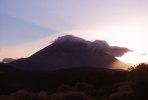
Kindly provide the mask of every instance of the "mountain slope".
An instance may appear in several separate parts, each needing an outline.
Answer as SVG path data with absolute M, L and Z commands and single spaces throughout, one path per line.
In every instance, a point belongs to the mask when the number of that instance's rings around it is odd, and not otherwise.
M 89 66 L 103 68 L 112 68 L 112 65 L 114 65 L 114 68 L 118 68 L 120 66 L 126 66 L 124 67 L 128 66 L 122 62 L 121 62 L 112 56 L 98 49 L 91 48 L 89 45 L 89 41 L 83 40 L 83 39 L 71 36 L 65 36 L 58 39 L 50 45 L 34 54 L 28 58 L 20 59 L 15 61 L 9 64 L 15 66 L 21 69 L 27 70 L 40 71 L 51 71 L 64 68 L 78 67 L 83 66 Z

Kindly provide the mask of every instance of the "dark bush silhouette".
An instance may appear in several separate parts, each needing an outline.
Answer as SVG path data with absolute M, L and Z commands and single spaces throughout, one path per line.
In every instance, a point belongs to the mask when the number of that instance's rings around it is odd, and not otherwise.
M 103 88 L 95 88 L 97 89 L 85 90 L 85 94 L 86 94 L 93 97 L 97 99 L 101 99 L 108 96 L 106 94 L 107 91 Z
M 93 85 L 87 83 L 81 82 L 80 84 L 80 82 L 76 84 L 76 87 L 79 91 L 90 90 L 94 88 Z
M 95 100 L 93 99 L 100 100 L 137 100 L 141 99 L 144 100 L 148 100 L 148 64 L 141 63 L 141 64 L 129 68 L 129 71 L 123 70 L 110 69 L 106 69 L 82 67 L 66 69 L 63 69 L 47 73 L 30 72 L 13 68 L 13 67 L 6 64 L 0 64 L 0 100 L 58 100 L 71 100 L 75 98 L 75 99 L 80 100 Z M 38 92 L 41 91 L 43 92 Z
M 111 95 L 109 98 L 109 100 L 135 100 L 134 97 L 134 92 L 132 91 L 118 91 L 112 94 Z
M 96 100 L 96 99 L 90 96 L 89 96 L 82 92 L 67 92 L 65 93 L 57 93 L 50 96 L 50 100 Z
M 134 84 L 138 86 L 139 85 L 144 86 L 144 89 L 146 85 L 147 86 L 146 84 L 148 84 L 148 64 L 142 63 L 137 66 L 131 69 L 133 70 L 130 70 L 130 76 Z
M 137 94 L 135 95 L 141 96 L 139 98 L 143 97 L 141 98 L 146 99 L 148 99 L 147 93 L 148 91 L 148 64 L 142 63 L 134 67 L 131 67 L 130 70 L 130 77 L 132 81 L 133 86 L 132 84 L 134 90 L 135 90 Z
M 2 96 L 1 95 L 0 100 L 49 100 L 49 95 L 45 92 L 42 91 L 40 92 L 35 93 L 29 92 L 25 90 L 21 90 L 14 92 L 7 96 Z
M 63 84 L 59 86 L 58 91 L 63 92 L 76 91 L 77 91 L 77 88 L 73 87 L 75 86 L 70 86 L 66 84 Z
M 134 91 L 131 86 L 131 82 L 129 81 L 124 81 L 126 82 L 122 82 L 116 83 L 114 85 L 115 91 L 109 96 L 109 100 L 135 100 L 134 95 Z

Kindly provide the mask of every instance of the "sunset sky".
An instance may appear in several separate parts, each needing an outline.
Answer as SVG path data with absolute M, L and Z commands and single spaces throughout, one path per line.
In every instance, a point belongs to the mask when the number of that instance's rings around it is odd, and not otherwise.
M 98 39 L 107 41 L 110 45 L 114 46 L 127 47 L 134 52 L 129 52 L 121 57 L 119 57 L 120 60 L 125 62 L 130 63 L 136 64 L 142 62 L 148 62 L 148 30 L 148 0 L 0 0 L 0 61 L 4 58 L 16 58 L 27 57 L 39 50 L 48 45 L 55 39 L 60 36 L 67 34 L 72 34 L 92 41 Z

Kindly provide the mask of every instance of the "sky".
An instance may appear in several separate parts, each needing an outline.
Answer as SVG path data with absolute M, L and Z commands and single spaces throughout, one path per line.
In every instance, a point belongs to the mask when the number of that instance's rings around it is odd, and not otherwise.
M 142 62 L 148 62 L 148 47 L 147 45 L 148 41 L 147 37 L 148 31 L 148 0 L 0 0 L 0 61 L 4 58 L 18 58 L 27 57 L 31 55 L 37 51 L 50 44 L 55 39 L 59 36 L 65 35 L 66 34 L 70 34 L 84 38 L 88 40 L 104 40 L 108 42 L 112 46 L 116 46 L 127 47 L 134 52 L 129 52 L 122 56 L 117 58 L 122 61 L 135 64 Z

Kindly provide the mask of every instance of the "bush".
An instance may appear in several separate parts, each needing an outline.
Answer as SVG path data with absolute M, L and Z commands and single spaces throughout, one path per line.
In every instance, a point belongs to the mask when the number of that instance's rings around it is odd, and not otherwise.
M 132 81 L 132 87 L 136 93 L 136 96 L 140 98 L 141 99 L 146 99 L 147 100 L 148 98 L 147 91 L 148 93 L 148 64 L 142 63 L 140 64 L 135 67 L 131 68 L 130 73 L 130 77 Z
M 109 100 L 134 100 L 134 92 L 132 91 L 118 91 L 114 93 L 109 97 Z
M 134 87 L 139 87 L 140 85 L 141 89 L 143 85 L 144 86 L 143 89 L 146 88 L 148 88 L 147 83 L 148 85 L 148 64 L 142 63 L 137 66 L 133 68 L 131 68 L 130 73 L 130 77 L 133 82 L 134 85 L 137 85 Z
M 92 97 L 86 95 L 85 93 L 81 92 L 67 92 L 65 93 L 56 93 L 50 96 L 50 100 L 97 100 Z
M 64 84 L 63 84 L 59 86 L 58 91 L 63 92 L 75 91 L 78 90 L 74 87 Z
M 31 100 L 49 100 L 49 96 L 46 92 L 42 91 L 41 92 L 33 93 L 30 95 Z
M 95 88 L 91 85 L 87 83 L 81 82 L 80 82 L 76 84 L 76 87 L 79 91 L 90 90 Z
M 102 99 L 102 98 L 107 96 L 106 93 L 105 89 L 103 88 L 98 88 L 96 89 L 86 90 L 85 93 L 90 96 L 94 97 L 98 99 Z
M 49 100 L 49 95 L 45 92 L 40 92 L 34 93 L 23 90 L 19 90 L 19 91 L 14 92 L 7 96 L 2 96 L 1 95 L 0 100 Z
M 115 83 L 114 85 L 115 91 L 109 96 L 109 100 L 134 100 L 134 92 L 131 86 L 131 82 L 129 81 L 126 81 L 124 82 Z

